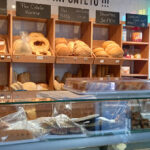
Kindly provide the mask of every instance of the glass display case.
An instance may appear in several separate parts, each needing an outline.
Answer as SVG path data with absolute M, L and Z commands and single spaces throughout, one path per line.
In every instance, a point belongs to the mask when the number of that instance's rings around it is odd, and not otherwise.
M 64 150 L 79 149 L 83 147 L 93 149 L 90 147 L 101 147 L 98 149 L 104 149 L 104 146 L 108 146 L 107 150 L 113 149 L 118 150 L 116 149 L 127 150 L 132 148 L 131 143 L 137 143 L 149 142 L 150 136 L 150 91 L 145 89 L 139 90 L 133 90 L 119 91 L 112 91 L 98 92 L 95 94 L 85 94 L 80 95 L 67 91 L 52 91 L 12 92 L 0 93 L 0 149 L 5 150 L 15 150 L 34 149 L 38 150 L 51 148 L 53 150 Z M 149 147 L 148 143 L 142 145 L 145 146 Z M 147 82 L 146 86 L 148 86 Z

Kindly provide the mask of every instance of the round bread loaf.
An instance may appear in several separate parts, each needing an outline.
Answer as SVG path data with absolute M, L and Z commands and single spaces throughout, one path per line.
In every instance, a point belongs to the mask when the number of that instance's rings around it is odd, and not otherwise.
M 89 47 L 88 45 L 83 42 L 78 40 L 78 41 L 75 42 L 74 49 L 74 55 L 77 56 L 90 57 L 92 55 L 92 51 Z
M 45 36 L 41 33 L 39 33 L 33 32 L 29 34 L 30 39 L 31 38 L 36 37 L 43 37 Z
M 49 50 L 50 46 L 49 41 L 44 37 L 34 37 L 30 39 L 29 43 L 31 47 L 34 52 L 44 53 L 45 51 L 45 53 Z
M 114 43 L 113 44 L 109 44 L 105 49 L 105 50 L 108 54 L 108 50 L 109 51 L 114 48 L 119 48 L 120 46 L 118 44 Z
M 102 45 L 103 48 L 105 49 L 108 45 L 113 44 L 117 44 L 113 41 L 105 41 Z
M 70 51 L 70 55 L 73 55 L 74 47 L 75 43 L 72 41 L 71 40 L 68 44 L 68 47 Z
M 100 51 L 104 51 L 104 48 L 99 47 L 94 49 L 93 48 L 93 53 L 99 52 Z
M 56 38 L 55 43 L 55 45 L 61 44 L 64 43 L 62 44 L 67 44 L 68 43 L 66 39 L 64 38 Z
M 108 57 L 108 56 L 107 52 L 103 51 L 98 51 L 100 52 L 96 52 L 95 55 L 97 57 Z
M 37 85 L 33 82 L 27 82 L 23 84 L 23 89 L 28 91 L 32 91 L 37 90 Z
M 71 52 L 70 51 L 70 50 L 67 45 L 62 43 L 63 44 L 58 44 L 56 47 L 56 55 L 59 56 L 69 56 Z
M 109 55 L 116 58 L 122 58 L 124 53 L 122 49 L 123 48 L 117 47 L 115 47 L 111 49 L 107 52 L 108 54 Z
M 43 83 L 39 83 L 38 85 L 37 83 L 37 90 L 44 90 L 42 91 L 47 90 L 49 89 L 49 88 L 47 84 Z

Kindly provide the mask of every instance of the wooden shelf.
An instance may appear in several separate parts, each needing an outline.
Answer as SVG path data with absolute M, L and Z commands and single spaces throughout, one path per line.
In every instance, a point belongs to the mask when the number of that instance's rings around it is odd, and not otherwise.
M 96 57 L 94 61 L 94 64 L 98 64 L 109 65 L 122 65 L 123 63 L 123 59 L 117 58 L 104 58 Z
M 56 63 L 59 64 L 93 64 L 94 62 L 94 58 L 92 57 L 83 57 L 69 56 L 60 56 L 56 57 Z
M 17 55 L 13 55 L 12 58 L 12 62 L 16 62 L 20 63 L 18 62 L 25 63 L 55 63 L 55 57 L 53 56 L 44 56 L 46 55 L 42 56 L 31 56 Z
M 137 42 L 127 41 L 122 43 L 124 44 L 122 45 L 149 45 L 149 43 L 147 42 Z
M 148 77 L 148 74 L 130 74 L 128 75 L 120 75 L 123 77 Z
M 148 61 L 148 58 L 143 58 L 139 59 L 133 58 L 122 58 L 122 60 L 127 61 Z

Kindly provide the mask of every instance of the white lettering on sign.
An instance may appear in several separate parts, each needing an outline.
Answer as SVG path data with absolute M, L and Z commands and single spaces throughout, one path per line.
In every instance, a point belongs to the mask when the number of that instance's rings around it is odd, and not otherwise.
M 53 2 L 64 2 L 62 3 L 67 2 L 71 4 L 74 4 L 85 5 L 98 6 L 100 1 L 98 0 L 65 0 L 67 1 L 63 0 L 53 0 Z

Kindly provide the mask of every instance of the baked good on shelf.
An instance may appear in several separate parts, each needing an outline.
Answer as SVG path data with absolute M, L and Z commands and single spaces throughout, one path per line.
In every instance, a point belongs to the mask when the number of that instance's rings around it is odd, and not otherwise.
M 47 90 L 49 89 L 49 88 L 47 84 L 43 83 L 39 83 L 38 85 L 37 83 L 37 90 L 44 90 L 42 91 Z
M 78 40 L 76 42 L 75 40 L 74 49 L 74 55 L 77 56 L 90 57 L 92 56 L 92 51 L 88 45 L 82 41 Z
M 24 42 L 22 39 L 18 39 L 16 40 L 15 40 L 13 44 L 13 48 L 14 54 L 21 55 L 32 55 L 32 50 L 28 42 Z
M 94 53 L 96 57 L 109 57 L 108 53 L 105 51 L 101 51 Z
M 37 85 L 33 82 L 27 82 L 23 84 L 23 89 L 28 91 L 32 91 L 37 90 Z
M 101 51 L 105 51 L 105 49 L 101 47 L 100 47 L 93 49 L 93 52 L 94 54 Z
M 68 42 L 67 41 L 65 38 L 56 38 L 55 41 L 55 45 L 62 44 L 66 44 L 66 46 Z
M 33 32 L 32 31 L 29 35 L 30 38 L 35 37 L 43 37 L 45 36 L 41 33 Z
M 62 86 L 58 81 L 54 80 L 54 89 L 57 91 L 61 91 L 62 90 Z
M 69 56 L 71 52 L 70 51 L 70 50 L 66 44 L 61 43 L 61 44 L 56 45 L 56 55 L 59 56 Z
M 0 54 L 5 54 L 6 52 L 6 44 L 5 39 L 1 38 L 0 39 Z
M 13 90 L 18 91 L 19 90 L 23 90 L 23 86 L 22 83 L 18 82 L 11 84 L 11 86 L 10 86 Z
M 113 44 L 117 44 L 113 41 L 105 41 L 102 45 L 103 48 L 105 49 L 108 45 Z
M 75 42 L 71 41 L 68 43 L 69 52 L 70 50 L 70 55 L 73 55 L 74 48 Z
M 60 82 L 60 77 L 59 76 L 55 76 L 55 80 L 59 82 Z
M 17 80 L 22 83 L 29 82 L 30 82 L 30 73 L 26 72 L 25 72 L 23 73 L 22 73 L 17 76 Z
M 29 43 L 32 49 L 33 53 L 36 53 L 37 51 L 37 55 L 39 53 L 43 55 L 46 54 L 47 54 L 48 50 L 49 52 L 50 46 L 48 39 L 44 37 L 40 36 L 38 37 L 34 37 L 30 38 L 30 39 Z

